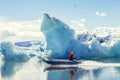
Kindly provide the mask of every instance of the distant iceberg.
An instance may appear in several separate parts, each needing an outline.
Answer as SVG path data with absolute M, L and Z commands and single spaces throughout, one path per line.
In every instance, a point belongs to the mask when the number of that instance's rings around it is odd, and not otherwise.
M 29 57 L 23 50 L 16 46 L 11 43 L 13 42 L 2 42 L 0 48 L 1 48 L 1 52 L 3 56 L 4 54 L 4 60 L 10 60 L 21 61 L 25 61 L 29 59 Z

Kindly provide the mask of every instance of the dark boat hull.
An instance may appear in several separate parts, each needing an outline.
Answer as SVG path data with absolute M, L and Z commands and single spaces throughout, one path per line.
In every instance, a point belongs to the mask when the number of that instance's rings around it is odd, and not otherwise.
M 48 64 L 55 65 L 69 65 L 80 64 L 82 62 L 79 60 L 74 60 L 72 61 L 68 60 L 56 59 L 50 59 L 44 58 L 43 61 Z

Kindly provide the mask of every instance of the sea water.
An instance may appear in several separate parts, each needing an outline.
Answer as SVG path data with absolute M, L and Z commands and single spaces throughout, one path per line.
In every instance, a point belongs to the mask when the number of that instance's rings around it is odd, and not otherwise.
M 119 65 L 120 59 L 105 59 L 100 61 L 86 60 L 81 63 L 81 64 L 73 66 L 73 64 L 70 68 L 70 65 L 63 66 L 56 65 L 55 68 L 53 65 L 49 65 L 45 63 L 40 59 L 36 57 L 34 57 L 29 60 L 29 61 L 24 62 L 10 61 L 5 61 L 2 67 L 1 72 L 1 80 L 120 80 L 120 63 Z M 65 67 L 67 66 L 67 68 Z M 62 68 L 59 68 L 60 67 Z

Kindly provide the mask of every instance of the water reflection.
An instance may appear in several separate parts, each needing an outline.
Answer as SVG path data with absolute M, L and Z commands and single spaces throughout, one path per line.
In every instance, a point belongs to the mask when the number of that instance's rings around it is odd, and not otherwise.
M 70 80 L 74 80 L 74 70 L 70 70 Z
M 46 71 L 60 71 L 69 70 L 78 69 L 82 69 L 77 67 L 78 66 L 66 66 L 62 65 L 64 66 L 57 65 L 53 65 L 48 67 L 47 67 L 43 70 Z
M 117 65 L 113 63 L 113 65 L 114 66 L 100 67 L 95 68 L 92 66 L 87 66 L 89 68 L 85 68 L 86 66 L 82 67 L 72 66 L 67 67 L 65 66 L 46 66 L 45 63 L 41 62 L 39 62 L 39 59 L 35 58 L 30 59 L 29 61 L 25 62 L 6 61 L 5 62 L 2 68 L 1 72 L 1 76 L 3 80 L 120 80 L 120 67 L 115 67 L 114 65 Z
M 120 78 L 120 72 L 117 71 L 115 67 L 106 67 L 95 69 L 90 70 L 92 69 L 90 69 L 88 70 L 80 68 L 81 69 L 77 68 L 68 68 L 70 69 L 62 68 L 58 69 L 60 68 L 48 67 L 46 68 L 45 68 L 48 73 L 47 74 L 47 80 L 109 80 L 107 79 L 112 80 L 119 80 Z M 120 69 L 120 68 L 116 68 L 119 69 Z
M 48 72 L 47 80 L 57 80 L 55 79 L 60 80 L 78 80 L 80 76 L 81 78 L 84 74 L 88 73 L 88 70 L 86 70 L 76 67 L 56 67 L 50 66 L 52 67 L 48 67 L 44 69 L 44 70 Z
M 1 71 L 1 76 L 0 80 L 47 80 L 46 77 L 47 76 L 45 71 L 45 74 L 43 71 L 44 64 L 43 66 L 41 62 L 40 64 L 39 61 L 37 58 L 34 58 L 30 59 L 31 60 L 25 62 L 11 61 L 5 61 Z
M 20 69 L 19 65 L 23 66 L 22 65 L 22 63 L 21 62 L 13 61 L 5 61 L 3 66 L 2 67 L 1 71 L 1 75 L 3 78 L 7 77 L 11 77 L 12 76 Z

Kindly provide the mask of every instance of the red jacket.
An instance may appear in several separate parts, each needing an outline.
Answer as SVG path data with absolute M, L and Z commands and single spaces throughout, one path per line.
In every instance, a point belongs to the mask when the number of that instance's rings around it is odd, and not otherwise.
M 70 52 L 69 56 L 72 57 L 74 56 L 73 52 Z

